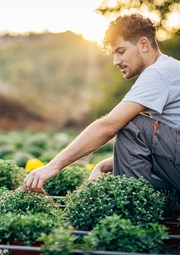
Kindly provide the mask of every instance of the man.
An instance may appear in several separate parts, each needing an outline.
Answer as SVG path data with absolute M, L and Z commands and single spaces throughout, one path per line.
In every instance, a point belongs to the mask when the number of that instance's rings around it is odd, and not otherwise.
M 121 102 L 107 115 L 97 120 L 91 124 L 69 145 L 46 165 L 32 171 L 24 180 L 24 188 L 39 192 L 43 192 L 43 185 L 46 180 L 55 176 L 65 167 L 92 152 L 110 140 L 115 137 L 114 149 L 114 153 L 113 157 L 102 161 L 95 167 L 89 179 L 97 178 L 102 172 L 108 172 L 113 171 L 114 175 L 124 174 L 138 178 L 142 176 L 158 189 L 180 190 L 180 61 L 161 53 L 157 44 L 155 37 L 156 29 L 153 22 L 149 18 L 145 18 L 137 14 L 119 16 L 115 21 L 111 22 L 105 34 L 104 43 L 104 48 L 108 50 L 109 46 L 114 56 L 114 65 L 118 67 L 125 79 L 130 79 L 138 76 L 137 80 Z M 148 113 L 149 117 L 141 113 Z

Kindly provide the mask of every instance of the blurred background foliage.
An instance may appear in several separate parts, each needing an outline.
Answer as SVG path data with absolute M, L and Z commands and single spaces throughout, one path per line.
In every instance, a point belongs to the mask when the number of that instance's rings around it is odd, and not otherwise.
M 13 36 L 8 34 L 0 36 L 0 94 L 1 98 L 8 98 L 10 105 L 12 101 L 22 105 L 22 108 L 26 109 L 26 116 L 28 111 L 41 119 L 46 119 L 52 128 L 60 129 L 70 127 L 77 127 L 82 128 L 96 118 L 105 114 L 111 110 L 123 97 L 130 88 L 134 81 L 132 80 L 128 81 L 124 80 L 120 73 L 112 64 L 112 56 L 107 56 L 103 55 L 96 42 L 85 41 L 82 37 L 71 32 L 67 32 L 56 34 L 45 32 L 41 34 L 31 33 L 27 35 L 19 35 Z M 106 16 L 110 20 L 126 10 L 137 10 L 145 12 L 148 10 L 153 17 L 158 16 L 157 23 L 159 34 L 159 42 L 162 52 L 174 57 L 180 60 L 180 37 L 179 30 L 180 24 L 177 24 L 173 27 L 168 26 L 169 17 L 176 20 L 176 15 L 180 7 L 179 1 L 163 1 L 159 0 L 143 1 L 130 1 L 126 0 L 116 1 L 108 0 L 110 1 L 104 1 L 97 11 Z M 12 118 L 6 107 L 1 106 L 0 117 Z M 16 109 L 15 104 L 12 104 L 13 116 L 18 115 L 19 108 Z M 26 121 L 28 127 L 28 119 Z
M 169 39 L 173 37 L 175 33 L 179 33 L 180 29 L 180 4 L 179 0 L 104 0 L 97 10 L 99 12 L 103 15 L 107 16 L 109 20 L 114 19 L 121 14 L 126 14 L 129 12 L 138 12 L 146 16 L 148 16 L 155 21 L 157 28 L 157 36 L 158 40 L 165 41 L 163 40 Z

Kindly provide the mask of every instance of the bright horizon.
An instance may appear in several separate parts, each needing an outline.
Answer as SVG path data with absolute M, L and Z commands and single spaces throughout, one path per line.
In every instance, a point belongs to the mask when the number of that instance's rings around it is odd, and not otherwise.
M 85 39 L 89 40 L 98 41 L 102 39 L 108 22 L 106 18 L 101 15 L 96 13 L 95 10 L 101 4 L 102 0 L 58 0 L 0 0 L 0 33 L 18 33 L 37 32 L 39 33 L 48 30 L 48 31 L 57 33 L 62 32 L 69 30 L 77 34 L 81 34 Z

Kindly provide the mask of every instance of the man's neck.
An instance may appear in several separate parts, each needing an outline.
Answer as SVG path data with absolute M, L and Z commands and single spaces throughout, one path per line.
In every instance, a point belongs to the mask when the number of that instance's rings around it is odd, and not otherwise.
M 161 52 L 159 49 L 156 51 L 151 51 L 149 54 L 149 56 L 145 56 L 144 62 L 145 60 L 145 66 L 148 67 L 150 65 L 154 64 L 162 53 Z
M 156 54 L 154 59 L 154 63 L 155 63 L 162 53 L 161 53 L 159 49 Z

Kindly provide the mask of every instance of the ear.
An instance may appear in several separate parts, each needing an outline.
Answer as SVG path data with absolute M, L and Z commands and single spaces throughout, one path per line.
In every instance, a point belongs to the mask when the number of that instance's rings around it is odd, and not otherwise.
M 147 37 L 141 37 L 139 40 L 138 44 L 140 48 L 142 51 L 143 52 L 147 52 L 149 49 L 149 39 L 148 41 Z

